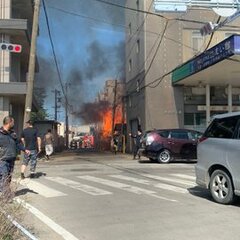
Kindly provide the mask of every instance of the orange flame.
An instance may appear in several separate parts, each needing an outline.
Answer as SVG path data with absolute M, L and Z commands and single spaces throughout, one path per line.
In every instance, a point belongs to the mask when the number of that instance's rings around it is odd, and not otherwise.
M 102 115 L 102 136 L 105 138 L 110 137 L 112 133 L 112 126 L 113 114 L 113 110 L 112 108 L 108 108 Z M 114 125 L 120 123 L 122 123 L 123 117 L 122 110 L 122 106 L 120 105 L 118 105 L 115 110 Z

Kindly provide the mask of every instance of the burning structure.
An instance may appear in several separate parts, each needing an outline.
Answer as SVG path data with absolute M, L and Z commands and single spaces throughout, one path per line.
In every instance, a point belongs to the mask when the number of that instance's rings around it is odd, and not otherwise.
M 115 80 L 108 80 L 105 84 L 103 91 L 99 93 L 94 103 L 88 103 L 83 105 L 81 112 L 81 117 L 86 123 L 90 123 L 95 125 L 95 139 L 96 147 L 100 150 L 109 150 L 111 146 L 111 141 L 114 135 L 118 135 L 119 139 L 120 148 L 118 149 L 123 149 L 123 142 L 125 145 L 125 139 L 124 135 L 126 135 L 125 127 L 125 115 L 123 99 L 124 91 L 124 84 Z

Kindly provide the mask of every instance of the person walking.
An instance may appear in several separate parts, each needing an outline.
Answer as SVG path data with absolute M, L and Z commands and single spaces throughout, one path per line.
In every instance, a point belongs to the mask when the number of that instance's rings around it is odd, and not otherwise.
M 54 140 L 52 132 L 51 134 L 51 129 L 48 129 L 48 131 L 45 135 L 44 137 L 45 149 L 45 155 L 47 160 L 49 160 L 51 155 L 52 155 L 53 151 L 53 146 Z
M 133 159 L 136 159 L 137 154 L 138 156 L 139 160 L 141 156 L 140 155 L 139 149 L 140 149 L 141 145 L 142 131 L 140 129 L 138 130 L 136 135 L 132 135 L 131 132 L 129 135 L 133 138 L 134 142 L 133 153 Z
M 25 147 L 25 149 L 29 150 L 31 152 L 29 154 L 25 154 L 21 168 L 21 179 L 24 179 L 25 177 L 25 171 L 30 161 L 30 178 L 34 178 L 35 177 L 35 173 L 37 162 L 37 156 L 41 151 L 41 139 L 38 134 L 38 132 L 33 126 L 33 122 L 30 120 L 26 122 L 27 126 L 23 131 L 21 137 L 21 139 Z
M 6 116 L 3 120 L 3 125 L 0 129 L 0 191 L 1 195 L 8 198 L 11 193 L 10 186 L 12 175 L 14 168 L 15 161 L 17 156 L 17 151 L 18 149 L 24 151 L 27 156 L 30 152 L 26 150 L 17 137 L 17 136 L 13 129 L 14 125 L 14 118 L 10 116 Z

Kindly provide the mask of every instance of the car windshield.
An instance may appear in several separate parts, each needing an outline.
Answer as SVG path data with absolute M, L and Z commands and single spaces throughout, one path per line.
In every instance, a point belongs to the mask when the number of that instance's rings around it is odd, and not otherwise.
M 169 131 L 164 130 L 160 130 L 156 132 L 162 137 L 167 138 L 169 135 Z

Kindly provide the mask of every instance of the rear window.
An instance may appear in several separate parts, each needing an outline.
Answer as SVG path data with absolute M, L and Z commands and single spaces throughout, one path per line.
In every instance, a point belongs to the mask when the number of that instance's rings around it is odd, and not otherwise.
M 234 132 L 235 129 L 239 119 L 239 116 L 234 116 L 236 117 L 231 117 L 220 119 L 214 119 L 206 131 L 204 135 L 204 137 L 211 138 L 224 138 L 229 139 L 233 138 Z

